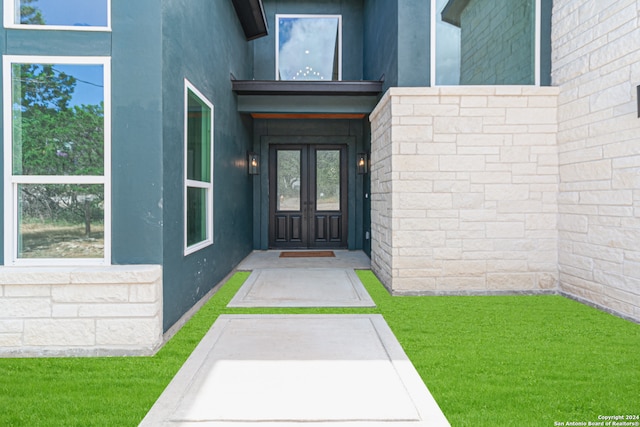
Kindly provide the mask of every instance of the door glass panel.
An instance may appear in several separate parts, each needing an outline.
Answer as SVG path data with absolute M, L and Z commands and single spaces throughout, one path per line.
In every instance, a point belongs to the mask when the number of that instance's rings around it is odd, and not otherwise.
M 318 150 L 316 154 L 316 209 L 319 211 L 340 211 L 340 150 Z
M 277 211 L 301 211 L 301 206 L 300 200 L 301 198 L 301 150 L 277 150 Z

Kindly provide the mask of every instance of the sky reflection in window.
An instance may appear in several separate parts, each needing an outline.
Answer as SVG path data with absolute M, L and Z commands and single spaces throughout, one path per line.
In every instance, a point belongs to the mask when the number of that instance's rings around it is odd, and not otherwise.
M 108 26 L 108 0 L 16 0 L 16 23 L 32 25 L 94 27 L 104 27 Z
M 339 70 L 340 17 L 335 16 L 321 17 L 316 16 L 310 17 L 295 16 L 297 17 L 277 16 L 278 32 L 278 80 L 337 80 L 341 78 Z

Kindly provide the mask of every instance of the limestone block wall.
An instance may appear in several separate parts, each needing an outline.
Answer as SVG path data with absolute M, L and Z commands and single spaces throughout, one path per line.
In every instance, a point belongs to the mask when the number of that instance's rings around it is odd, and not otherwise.
M 371 192 L 371 234 L 376 237 L 371 240 L 371 260 L 372 268 L 383 283 L 390 284 L 392 280 L 392 261 L 394 253 L 392 246 L 392 151 L 391 135 L 392 112 L 389 93 L 387 93 L 378 105 L 371 117 L 371 139 L 376 143 L 372 147 L 370 160 Z
M 112 355 L 150 355 L 162 344 L 162 270 L 161 266 L 139 265 L 134 266 L 82 267 L 0 267 L 0 356 L 89 356 Z
M 558 88 L 521 86 L 467 86 L 431 88 L 390 88 L 371 115 L 372 131 L 371 175 L 372 183 L 372 267 L 384 283 L 395 293 L 448 294 L 555 290 L 557 286 L 557 221 L 558 158 L 556 142 Z
M 559 87 L 559 128 L 558 137 L 560 173 L 559 202 L 559 262 L 561 290 L 584 300 L 636 319 L 640 319 L 640 120 L 637 116 L 636 86 L 640 84 L 640 0 L 623 0 L 612 2 L 554 0 L 552 35 L 552 82 Z

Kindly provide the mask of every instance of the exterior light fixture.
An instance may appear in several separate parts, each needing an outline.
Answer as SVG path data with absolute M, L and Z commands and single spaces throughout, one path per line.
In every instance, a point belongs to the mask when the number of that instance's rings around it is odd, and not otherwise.
M 258 175 L 260 170 L 260 159 L 258 154 L 253 152 L 249 152 L 248 155 L 248 174 L 251 175 Z
M 357 173 L 361 175 L 366 174 L 368 171 L 368 158 L 366 153 L 358 153 L 356 159 Z

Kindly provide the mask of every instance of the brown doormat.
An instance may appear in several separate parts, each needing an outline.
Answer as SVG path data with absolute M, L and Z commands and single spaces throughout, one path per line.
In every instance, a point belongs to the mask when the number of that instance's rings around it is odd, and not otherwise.
M 334 251 L 284 251 L 280 253 L 280 257 L 290 258 L 309 257 L 335 257 Z

